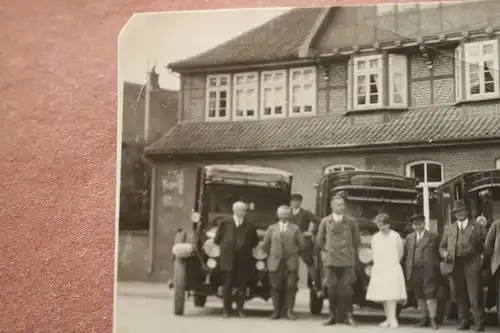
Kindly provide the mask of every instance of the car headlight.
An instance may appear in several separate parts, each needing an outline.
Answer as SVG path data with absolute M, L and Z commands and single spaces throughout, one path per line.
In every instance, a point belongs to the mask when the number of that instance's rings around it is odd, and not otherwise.
M 364 270 L 366 275 L 370 277 L 372 272 L 372 265 L 369 265 L 365 267 Z
M 205 232 L 207 233 L 205 233 L 208 238 L 215 238 L 216 233 L 217 231 L 217 227 L 214 227 L 210 228 L 210 229 Z
M 214 258 L 219 257 L 220 253 L 220 247 L 216 244 L 215 244 L 213 239 L 207 239 L 203 245 L 203 249 L 207 256 Z
M 192 212 L 191 218 L 192 222 L 196 223 L 200 221 L 201 217 L 199 213 L 197 212 Z
M 265 269 L 265 265 L 264 261 L 260 260 L 256 262 L 256 269 L 259 271 L 264 271 Z
M 371 261 L 372 263 L 373 257 L 372 250 L 369 248 L 361 248 L 359 251 L 358 256 L 359 260 L 364 264 L 369 264 Z
M 208 268 L 211 269 L 215 269 L 217 265 L 217 261 L 213 258 L 209 258 L 206 263 Z
M 267 258 L 267 254 L 263 249 L 261 243 L 259 243 L 254 249 L 253 247 L 252 253 L 253 257 L 258 260 L 263 260 Z

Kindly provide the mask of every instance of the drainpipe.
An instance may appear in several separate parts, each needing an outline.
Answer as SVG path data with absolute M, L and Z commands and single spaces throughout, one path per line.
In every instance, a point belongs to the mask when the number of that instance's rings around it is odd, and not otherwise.
M 149 211 L 149 232 L 148 255 L 148 275 L 152 275 L 154 268 L 154 243 L 156 232 L 155 222 L 156 200 L 156 187 L 157 169 L 152 162 L 143 156 L 144 160 L 151 166 L 151 175 Z M 144 146 L 145 148 L 149 145 L 150 118 L 151 110 L 150 101 L 152 89 L 152 73 L 154 73 L 154 67 L 152 71 L 148 71 L 147 76 L 145 99 L 145 107 L 144 130 Z

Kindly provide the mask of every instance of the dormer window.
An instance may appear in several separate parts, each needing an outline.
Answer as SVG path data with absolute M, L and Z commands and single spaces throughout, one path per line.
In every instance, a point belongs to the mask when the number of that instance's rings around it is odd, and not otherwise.
M 299 116 L 303 115 L 307 116 L 314 115 L 316 112 L 316 77 L 316 71 L 315 67 L 307 67 L 303 68 L 290 69 L 290 87 L 289 91 L 291 103 L 290 104 L 290 116 Z
M 207 90 L 206 107 L 206 119 L 214 121 L 229 120 L 229 111 L 228 109 L 230 97 L 230 75 L 208 75 L 206 85 Z
M 275 71 L 265 71 L 261 73 L 261 119 L 276 118 L 286 117 L 286 78 L 287 70 L 277 70 Z
M 348 109 L 357 110 L 378 109 L 387 107 L 398 108 L 406 108 L 408 105 L 408 88 L 407 59 L 406 55 L 390 54 L 386 56 L 379 54 L 380 55 L 363 56 L 353 58 L 348 65 L 353 67 L 349 73 L 350 91 L 352 91 L 352 102 Z M 387 92 L 388 98 L 385 98 Z
M 455 66 L 456 98 L 459 101 L 463 99 L 468 100 L 478 100 L 500 96 L 499 77 L 498 42 L 496 39 L 485 41 L 467 43 L 458 47 L 455 52 Z
M 258 101 L 258 73 L 238 73 L 240 74 L 235 74 L 233 78 L 234 86 L 233 108 L 234 112 L 233 116 L 235 120 L 252 119 L 257 119 Z

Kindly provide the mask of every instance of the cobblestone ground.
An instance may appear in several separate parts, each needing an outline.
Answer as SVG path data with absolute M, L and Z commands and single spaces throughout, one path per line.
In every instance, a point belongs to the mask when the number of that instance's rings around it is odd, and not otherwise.
M 298 296 L 296 312 L 299 317 L 298 321 L 288 321 L 284 320 L 272 321 L 268 319 L 271 307 L 268 303 L 258 300 L 247 303 L 247 318 L 236 318 L 222 319 L 221 301 L 216 299 L 209 299 L 204 308 L 194 308 L 191 297 L 186 300 L 186 310 L 184 316 L 173 316 L 173 301 L 170 294 L 165 288 L 160 291 L 145 291 L 138 287 L 130 287 L 128 288 L 118 288 L 115 312 L 115 333 L 192 333 L 196 332 L 209 333 L 235 333 L 260 332 L 312 333 L 329 331 L 346 332 L 384 332 L 388 329 L 382 329 L 377 326 L 383 318 L 380 311 L 357 311 L 356 318 L 359 325 L 355 328 L 340 325 L 329 327 L 322 326 L 322 322 L 326 319 L 326 305 L 322 316 L 314 316 L 308 313 L 307 302 L 304 291 Z M 415 312 L 410 309 L 404 313 L 398 330 L 410 333 L 432 332 L 432 330 L 412 328 L 416 320 Z M 456 332 L 456 324 L 446 322 L 439 332 Z M 487 331 L 496 332 L 500 331 L 498 327 L 488 327 Z

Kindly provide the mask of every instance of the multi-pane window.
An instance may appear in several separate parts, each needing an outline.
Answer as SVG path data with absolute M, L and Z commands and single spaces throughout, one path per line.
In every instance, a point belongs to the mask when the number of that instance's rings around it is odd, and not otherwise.
M 358 170 L 357 169 L 355 166 L 349 165 L 331 165 L 324 168 L 324 174 L 326 175 L 335 172 L 354 171 Z
M 208 75 L 207 78 L 207 95 L 206 104 L 207 120 L 227 120 L 229 117 L 229 110 L 228 110 L 230 94 L 230 75 Z
M 381 4 L 377 5 L 376 10 L 377 15 L 380 16 L 389 15 L 398 13 L 402 13 L 421 10 L 436 9 L 440 7 L 440 3 L 436 2 L 424 2 L 420 3 L 411 3 L 389 4 Z
M 396 106 L 406 107 L 408 104 L 408 80 L 407 61 L 407 57 L 404 55 L 400 55 L 390 54 L 389 57 L 389 102 L 390 106 L 398 107 Z
M 383 64 L 383 60 L 381 55 L 371 56 L 355 58 L 354 61 L 354 85 L 353 89 L 354 95 L 354 108 L 365 108 L 381 106 L 382 104 L 382 86 Z
M 286 116 L 286 70 L 277 70 L 275 71 L 266 71 L 261 73 L 261 114 L 261 118 L 269 118 L 282 117 Z
M 314 67 L 308 67 L 304 68 L 299 68 L 290 70 L 289 83 L 290 81 L 290 88 L 289 93 L 291 102 L 289 103 L 290 107 L 290 115 L 312 115 L 315 113 L 316 97 L 316 72 Z
M 490 40 L 490 41 L 470 43 L 465 44 L 464 48 L 466 94 L 465 94 L 468 99 L 473 99 L 498 95 L 499 90 L 498 81 L 498 44 L 497 40 Z
M 234 85 L 233 94 L 233 113 L 234 119 L 253 119 L 257 118 L 258 102 L 258 73 L 242 73 L 240 74 L 235 74 L 233 80 Z

